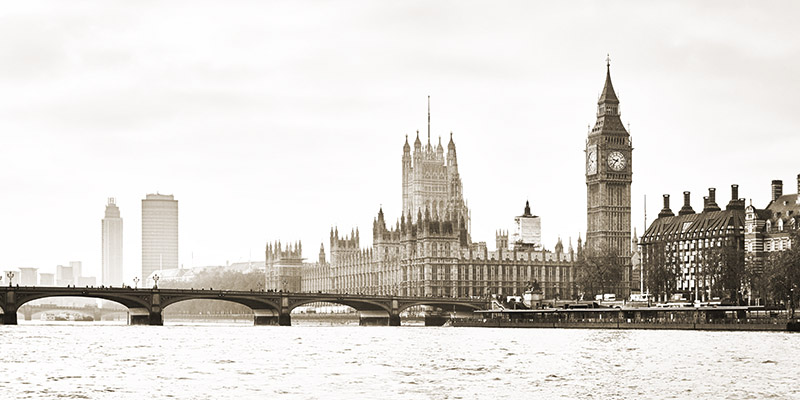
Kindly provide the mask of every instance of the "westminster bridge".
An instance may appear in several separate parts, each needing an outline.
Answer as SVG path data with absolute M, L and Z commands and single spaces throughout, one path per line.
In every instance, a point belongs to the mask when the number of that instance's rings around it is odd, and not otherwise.
M 333 303 L 351 307 L 357 311 L 362 325 L 379 325 L 400 326 L 401 319 L 400 313 L 413 306 L 429 306 L 460 315 L 471 315 L 475 310 L 486 309 L 488 305 L 486 299 L 464 298 L 392 296 L 353 294 L 312 293 L 297 293 L 266 291 L 245 291 L 190 289 L 166 289 L 156 288 L 148 289 L 105 287 L 68 287 L 0 286 L 0 308 L 3 324 L 10 325 L 17 324 L 17 312 L 29 301 L 54 297 L 77 297 L 94 298 L 112 301 L 127 307 L 132 325 L 163 325 L 162 310 L 170 305 L 189 300 L 221 300 L 240 304 L 248 307 L 254 312 L 254 325 L 272 325 L 291 326 L 291 311 L 298 307 L 314 303 Z

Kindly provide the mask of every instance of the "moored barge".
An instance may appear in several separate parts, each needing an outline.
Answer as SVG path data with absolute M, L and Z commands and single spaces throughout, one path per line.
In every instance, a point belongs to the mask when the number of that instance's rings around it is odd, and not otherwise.
M 653 329 L 698 330 L 755 331 L 800 331 L 800 320 L 790 317 L 790 312 L 785 310 L 771 310 L 756 306 L 700 306 L 698 307 L 631 307 L 609 308 L 562 308 L 483 310 L 475 311 L 475 318 L 451 320 L 450 325 L 468 327 L 564 328 L 615 329 Z

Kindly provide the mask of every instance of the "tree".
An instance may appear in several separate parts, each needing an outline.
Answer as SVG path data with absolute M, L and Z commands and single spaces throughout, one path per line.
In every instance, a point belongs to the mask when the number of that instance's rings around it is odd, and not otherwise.
M 707 276 L 710 281 L 711 297 L 728 298 L 740 305 L 743 286 L 747 279 L 744 250 L 736 242 L 735 246 L 733 242 L 726 242 L 724 246 L 720 247 L 716 247 L 712 249 L 708 258 L 707 269 Z
M 677 282 L 678 276 L 677 265 L 672 258 L 666 245 L 664 242 L 656 242 L 645 246 L 642 261 L 645 274 L 645 282 L 656 298 L 668 299 L 677 289 Z
M 774 304 L 778 304 L 782 302 L 788 307 L 794 305 L 795 300 L 800 282 L 800 232 L 796 231 L 790 235 L 791 248 L 783 251 L 775 251 L 770 254 L 764 267 L 763 277 L 767 292 Z
M 597 250 L 585 250 L 583 256 L 577 263 L 577 280 L 582 292 L 592 295 L 603 294 L 607 293 L 611 289 L 618 289 L 624 276 L 624 272 L 626 265 L 613 249 L 604 247 Z

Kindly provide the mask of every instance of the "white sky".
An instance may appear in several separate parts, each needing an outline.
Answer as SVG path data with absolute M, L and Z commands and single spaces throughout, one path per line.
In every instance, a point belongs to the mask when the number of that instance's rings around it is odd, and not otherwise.
M 370 245 L 372 222 L 381 204 L 390 221 L 398 218 L 401 205 L 401 158 L 404 135 L 426 131 L 426 96 L 431 95 L 433 141 L 454 131 L 465 195 L 473 212 L 473 239 L 494 245 L 495 229 L 509 229 L 528 198 L 534 213 L 543 217 L 543 242 L 551 249 L 559 235 L 566 241 L 585 231 L 584 143 L 604 80 L 606 52 L 612 55 L 612 76 L 633 140 L 633 222 L 641 234 L 645 194 L 650 222 L 661 207 L 661 193 L 671 193 L 673 210 L 680 208 L 682 190 L 692 190 L 695 210 L 710 186 L 718 188 L 718 204 L 728 203 L 730 183 L 740 184 L 740 194 L 761 208 L 768 203 L 771 179 L 784 179 L 785 193 L 795 193 L 800 122 L 800 5 L 796 2 L 428 2 L 229 1 L 119 2 L 10 2 L 0 10 L 0 270 L 37 266 L 44 273 L 71 260 L 83 260 L 85 272 L 100 277 L 101 223 L 107 197 L 116 197 L 124 219 L 125 278 L 140 274 L 141 198 L 152 192 L 175 194 L 180 206 L 180 258 L 185 267 L 262 259 L 266 241 L 303 241 L 306 258 L 313 259 L 334 224 L 343 232 L 359 226 L 364 247 Z

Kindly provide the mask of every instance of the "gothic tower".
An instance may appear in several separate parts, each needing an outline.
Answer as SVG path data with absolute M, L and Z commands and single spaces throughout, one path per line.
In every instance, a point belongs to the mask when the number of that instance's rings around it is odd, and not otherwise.
M 596 124 L 589 132 L 586 144 L 587 225 L 586 248 L 598 250 L 602 248 L 614 251 L 619 257 L 630 258 L 631 220 L 632 141 L 620 118 L 619 101 L 614 91 L 610 75 L 610 59 L 607 59 L 607 73 L 604 87 L 598 103 Z
M 463 218 L 469 228 L 469 210 L 463 196 L 463 188 L 459 173 L 456 152 L 456 146 L 451 132 L 446 154 L 440 138 L 435 148 L 431 143 L 430 118 L 430 98 L 428 98 L 428 127 L 427 144 L 423 145 L 420 139 L 418 130 L 413 149 L 409 145 L 407 136 L 403 146 L 402 167 L 403 215 L 411 215 L 408 223 L 415 224 L 419 222 L 417 216 L 429 212 L 432 217 L 444 220 L 450 214 L 457 220 Z

